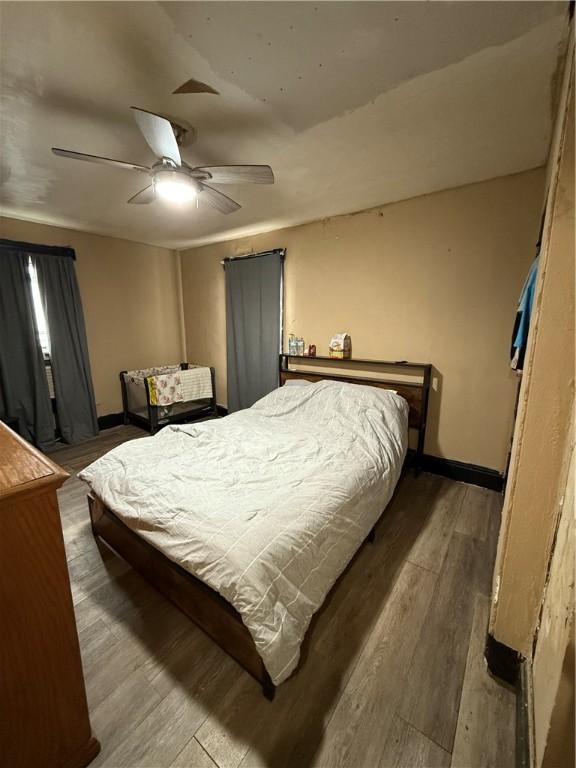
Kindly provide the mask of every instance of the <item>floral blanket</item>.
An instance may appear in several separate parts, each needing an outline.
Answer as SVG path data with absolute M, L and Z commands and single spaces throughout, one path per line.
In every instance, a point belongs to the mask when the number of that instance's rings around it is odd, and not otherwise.
M 150 405 L 165 406 L 184 401 L 184 397 L 182 388 L 181 371 L 175 373 L 169 373 L 147 377 L 149 393 Z
M 167 406 L 172 404 L 213 397 L 211 374 L 209 367 L 194 366 L 185 370 L 153 376 L 149 376 L 147 379 L 151 405 L 162 406 Z

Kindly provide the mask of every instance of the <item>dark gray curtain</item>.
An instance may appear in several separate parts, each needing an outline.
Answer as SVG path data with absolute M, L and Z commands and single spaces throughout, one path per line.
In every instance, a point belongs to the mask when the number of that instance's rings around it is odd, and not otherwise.
M 244 258 L 233 259 L 224 262 L 226 285 L 227 376 L 228 396 L 228 411 L 232 412 L 248 407 L 278 386 L 281 324 L 283 250 Z
M 17 419 L 19 432 L 26 439 L 42 448 L 48 447 L 54 440 L 54 423 L 43 356 L 36 327 L 28 269 L 29 254 L 17 251 L 0 250 L 0 399 L 1 417 Z
M 59 428 L 64 442 L 76 443 L 99 434 L 82 306 L 73 259 L 68 256 L 33 254 L 32 258 L 36 268 L 50 339 L 50 353 Z

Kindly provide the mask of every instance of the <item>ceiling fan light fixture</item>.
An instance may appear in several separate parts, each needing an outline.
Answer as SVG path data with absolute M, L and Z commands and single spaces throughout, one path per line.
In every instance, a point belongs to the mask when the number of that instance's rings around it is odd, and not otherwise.
M 147 110 L 132 107 L 136 122 L 146 142 L 156 157 L 156 161 L 151 167 L 129 163 L 123 161 L 55 147 L 51 149 L 56 156 L 142 172 L 148 179 L 148 185 L 130 198 L 127 203 L 140 205 L 152 203 L 159 198 L 175 205 L 184 205 L 196 200 L 197 207 L 206 205 L 224 214 L 230 214 L 240 209 L 241 205 L 207 183 L 224 184 L 252 183 L 257 184 L 274 184 L 273 170 L 267 165 L 223 165 L 200 167 L 192 167 L 181 158 L 179 146 L 186 131 L 190 137 L 196 134 L 193 128 Z M 175 92 L 217 92 L 199 81 L 190 81 Z
M 197 195 L 197 190 L 196 185 L 192 179 L 182 173 L 171 171 L 161 171 L 156 174 L 154 180 L 154 188 L 157 195 L 161 198 L 170 202 L 177 203 L 184 203 L 193 201 Z

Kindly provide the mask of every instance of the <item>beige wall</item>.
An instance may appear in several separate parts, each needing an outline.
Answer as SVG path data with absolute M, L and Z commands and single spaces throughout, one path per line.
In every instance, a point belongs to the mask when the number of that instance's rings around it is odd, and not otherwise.
M 568 654 L 573 653 L 574 611 L 575 545 L 574 516 L 575 512 L 574 493 L 575 472 L 573 438 L 572 432 L 570 449 L 571 453 L 569 473 L 562 491 L 562 511 L 549 571 L 532 666 L 535 738 L 536 765 L 541 765 L 549 738 L 555 710 L 560 725 L 569 719 L 564 714 L 570 698 L 564 695 L 564 673 Z M 572 747 L 574 740 L 574 722 L 572 718 Z M 572 709 L 574 693 L 574 680 L 572 676 Z M 570 649 L 570 636 L 572 632 L 572 649 Z
M 0 237 L 30 242 L 74 247 L 77 257 L 76 268 L 84 310 L 91 366 L 97 404 L 98 416 L 117 412 L 122 409 L 118 374 L 120 370 L 180 361 L 184 353 L 178 294 L 179 271 L 176 252 L 124 240 L 0 217 Z
M 182 252 L 185 323 L 189 359 L 216 366 L 219 403 L 226 403 L 225 315 L 223 257 L 276 247 L 286 247 L 285 282 L 285 331 L 296 333 L 325 353 L 332 333 L 349 331 L 356 357 L 431 361 L 435 367 L 426 452 L 503 471 L 509 447 L 516 382 L 509 368 L 509 347 L 518 296 L 534 253 L 544 192 L 544 170 L 536 170 L 408 200 L 364 212 Z
M 566 62 L 563 86 L 547 176 L 550 184 L 540 266 L 515 430 L 509 478 L 503 510 L 489 629 L 496 639 L 525 656 L 532 671 L 534 742 L 533 765 L 553 767 L 574 765 L 574 640 L 574 524 L 575 266 L 575 214 L 574 35 L 572 31 Z
M 575 690 L 575 630 L 573 617 L 569 632 L 569 642 L 565 651 L 561 674 L 550 722 L 541 768 L 573 768 L 576 764 L 575 727 L 576 713 Z
M 498 550 L 491 621 L 491 629 L 496 639 L 527 656 L 531 655 L 552 550 L 559 520 L 560 502 L 564 491 L 570 456 L 570 421 L 574 397 L 574 283 L 575 279 L 574 206 L 574 94 L 572 89 L 571 108 L 567 109 L 567 123 L 562 120 L 564 139 L 560 166 L 556 157 L 557 171 L 551 188 L 530 332 L 515 433 L 509 480 L 507 485 Z

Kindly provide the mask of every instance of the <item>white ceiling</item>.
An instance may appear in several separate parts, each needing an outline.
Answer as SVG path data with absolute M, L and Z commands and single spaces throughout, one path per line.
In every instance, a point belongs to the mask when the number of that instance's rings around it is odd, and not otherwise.
M 545 162 L 550 138 L 557 69 L 566 39 L 566 2 L 472 2 L 0 2 L 0 149 L 0 204 L 5 215 L 174 247 L 194 245 L 278 228 L 537 167 Z M 183 150 L 184 159 L 195 165 L 231 163 L 270 163 L 277 179 L 275 186 L 220 186 L 244 207 L 229 217 L 207 209 L 127 205 L 125 201 L 143 186 L 141 175 L 52 156 L 51 145 L 149 165 L 154 160 L 129 111 L 131 105 L 174 116 L 195 126 L 198 140 Z M 192 77 L 212 85 L 220 94 L 171 95 L 174 89 Z

